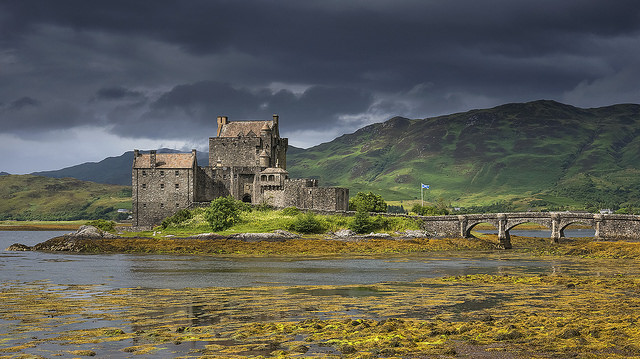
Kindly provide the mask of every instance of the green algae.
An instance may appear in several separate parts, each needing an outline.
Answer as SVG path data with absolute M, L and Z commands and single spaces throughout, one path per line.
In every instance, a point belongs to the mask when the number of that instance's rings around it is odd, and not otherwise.
M 409 283 L 386 283 L 371 285 L 226 288 L 187 288 L 179 290 L 131 288 L 100 290 L 94 286 L 60 286 L 46 282 L 21 283 L 17 282 L 0 284 L 0 357 L 15 358 L 27 355 L 43 355 L 38 349 L 52 343 L 66 347 L 59 355 L 82 351 L 104 357 L 115 351 L 150 356 L 178 350 L 183 343 L 199 343 L 192 349 L 180 352 L 183 357 L 336 357 L 359 358 L 394 357 L 468 357 L 469 353 L 507 353 L 512 357 L 529 357 L 628 358 L 640 356 L 640 278 L 633 275 L 585 275 L 581 276 L 508 274 L 498 275 L 478 274 L 427 279 Z

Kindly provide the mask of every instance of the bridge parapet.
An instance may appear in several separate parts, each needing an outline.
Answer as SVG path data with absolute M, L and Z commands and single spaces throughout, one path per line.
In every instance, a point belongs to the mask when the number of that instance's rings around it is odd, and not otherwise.
M 502 248 L 511 248 L 509 230 L 520 224 L 527 223 L 535 223 L 551 229 L 551 239 L 557 243 L 564 235 L 564 229 L 571 224 L 580 223 L 591 226 L 595 231 L 595 240 L 635 239 L 640 239 L 640 215 L 595 214 L 580 212 L 523 212 L 521 213 L 498 213 L 476 214 L 418 217 L 423 220 L 425 229 L 446 236 L 458 236 L 464 238 L 471 237 L 470 231 L 479 223 L 488 223 L 494 225 L 498 231 L 498 238 Z

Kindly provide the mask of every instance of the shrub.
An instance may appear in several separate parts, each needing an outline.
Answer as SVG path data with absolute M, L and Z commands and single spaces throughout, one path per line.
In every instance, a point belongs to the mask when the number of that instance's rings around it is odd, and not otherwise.
M 273 210 L 273 206 L 265 202 L 261 202 L 261 203 L 255 206 L 254 209 L 260 211 L 266 211 Z
M 98 219 L 96 220 L 89 221 L 85 224 L 92 226 L 93 226 L 103 231 L 110 232 L 114 232 L 115 230 L 115 222 L 102 219 Z
M 405 214 L 408 212 L 404 209 L 403 205 L 397 206 L 392 205 L 388 205 L 387 208 L 387 212 L 390 213 L 396 213 Z
M 176 213 L 172 216 L 166 218 L 162 221 L 161 226 L 164 229 L 173 224 L 179 224 L 193 218 L 193 214 L 190 210 L 186 209 L 181 209 Z
M 210 205 L 205 211 L 204 218 L 209 224 L 213 231 L 218 231 L 227 229 L 240 221 L 240 213 L 245 208 L 244 203 L 236 200 L 230 196 L 225 197 L 220 197 L 212 201 Z
M 297 232 L 305 234 L 316 233 L 321 233 L 324 231 L 324 227 L 320 221 L 313 212 L 308 212 L 303 214 L 299 214 L 295 219 L 288 227 L 288 229 Z
M 367 211 L 358 210 L 349 225 L 349 229 L 359 234 L 368 233 L 373 231 L 375 226 L 373 221 Z
M 359 234 L 369 233 L 378 230 L 385 229 L 390 225 L 390 220 L 380 215 L 373 217 L 370 216 L 368 212 L 362 211 L 357 211 L 356 215 L 354 216 L 349 224 L 349 229 L 350 229 Z
M 368 193 L 358 192 L 357 195 L 349 200 L 349 210 L 355 211 L 376 212 L 387 212 L 387 204 L 383 199 L 381 195 L 375 194 L 371 192 Z
M 295 216 L 299 214 L 300 214 L 300 210 L 296 207 L 288 207 L 281 210 L 282 215 L 289 216 Z

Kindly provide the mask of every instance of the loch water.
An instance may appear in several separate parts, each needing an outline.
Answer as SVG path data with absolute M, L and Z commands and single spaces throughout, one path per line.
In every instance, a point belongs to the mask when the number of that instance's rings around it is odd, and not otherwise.
M 514 273 L 547 274 L 562 272 L 568 274 L 589 274 L 600 273 L 607 270 L 607 264 L 591 266 L 586 262 L 577 258 L 533 258 L 510 251 L 471 252 L 457 253 L 423 253 L 407 255 L 324 257 L 229 257 L 194 255 L 102 254 L 83 254 L 36 252 L 11 252 L 3 250 L 13 243 L 32 245 L 66 232 L 42 231 L 0 231 L 0 283 L 12 281 L 22 282 L 45 281 L 58 284 L 100 285 L 106 288 L 158 288 L 177 289 L 181 288 L 275 286 L 369 284 L 385 282 L 409 282 L 424 278 L 453 275 Z M 624 263 L 617 261 L 608 269 L 613 273 Z

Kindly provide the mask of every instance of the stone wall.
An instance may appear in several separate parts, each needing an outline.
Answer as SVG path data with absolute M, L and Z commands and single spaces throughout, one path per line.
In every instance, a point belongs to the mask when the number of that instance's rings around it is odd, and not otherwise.
M 209 166 L 214 167 L 220 164 L 227 167 L 234 166 L 242 166 L 253 167 L 258 165 L 260 149 L 262 145 L 262 141 L 260 137 L 243 137 L 239 138 L 227 137 L 217 137 L 209 139 Z
M 295 207 L 303 209 L 310 209 L 324 211 L 345 211 L 348 209 L 349 191 L 347 188 L 333 187 L 317 187 L 317 180 L 309 179 L 290 179 L 284 181 L 282 189 L 264 189 L 262 195 L 262 201 L 277 208 Z
M 146 226 L 157 225 L 166 217 L 172 215 L 180 209 L 188 208 L 194 200 L 194 195 L 197 183 L 194 169 L 160 169 L 156 168 L 144 169 L 137 168 L 132 170 L 132 184 L 133 210 L 134 226 Z
M 596 226 L 596 230 L 599 238 L 605 240 L 636 240 L 640 239 L 640 216 L 636 215 L 614 215 L 616 214 L 607 215 L 597 214 L 594 219 Z
M 195 200 L 198 202 L 203 202 L 210 201 L 218 197 L 231 195 L 231 184 L 230 179 L 232 176 L 230 168 L 222 168 L 198 167 L 197 171 L 198 177 Z

